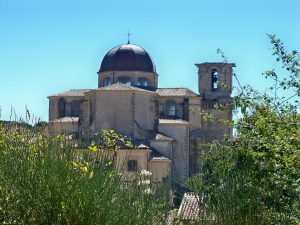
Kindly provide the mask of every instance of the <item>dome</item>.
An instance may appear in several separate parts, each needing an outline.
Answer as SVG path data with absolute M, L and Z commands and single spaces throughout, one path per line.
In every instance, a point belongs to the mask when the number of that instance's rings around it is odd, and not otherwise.
M 103 58 L 99 72 L 114 71 L 135 71 L 152 72 L 156 72 L 154 63 L 152 59 L 148 53 L 141 47 L 137 45 L 131 44 L 125 44 L 114 47 L 110 50 Z

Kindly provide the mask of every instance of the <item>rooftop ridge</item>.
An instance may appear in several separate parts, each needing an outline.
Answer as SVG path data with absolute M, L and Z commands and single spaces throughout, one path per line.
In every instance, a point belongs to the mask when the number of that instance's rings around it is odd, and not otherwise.
M 103 87 L 101 87 L 96 89 L 90 90 L 93 91 L 98 91 L 96 90 L 109 91 L 139 91 L 143 92 L 156 94 L 156 92 L 148 90 L 134 86 L 128 85 L 119 82 Z

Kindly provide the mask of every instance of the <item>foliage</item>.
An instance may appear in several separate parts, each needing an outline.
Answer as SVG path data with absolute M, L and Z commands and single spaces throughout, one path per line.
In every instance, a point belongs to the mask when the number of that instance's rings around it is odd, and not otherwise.
M 48 122 L 44 121 L 39 121 L 32 127 L 37 128 L 43 128 L 48 126 Z
M 281 42 L 275 35 L 269 35 L 273 48 L 273 53 L 276 57 L 276 61 L 281 62 L 282 68 L 286 70 L 289 75 L 282 79 L 273 69 L 262 74 L 267 78 L 271 78 L 275 83 L 262 94 L 250 86 L 240 86 L 235 101 L 236 107 L 240 109 L 241 116 L 233 123 L 233 127 L 237 132 L 237 137 L 231 140 L 227 139 L 221 144 L 216 142 L 202 148 L 202 170 L 200 175 L 189 180 L 188 183 L 199 195 L 203 196 L 203 201 L 199 205 L 214 218 L 215 224 L 300 224 L 300 121 L 299 108 L 300 86 L 300 57 L 297 51 L 287 52 Z
M 4 127 L 0 122 L 0 224 L 7 224 L 164 224 L 168 201 L 164 197 L 166 192 L 165 187 L 151 186 L 153 192 L 149 195 L 138 185 L 138 181 L 122 182 L 122 174 L 114 168 L 110 151 L 93 145 L 88 149 L 75 149 L 69 145 L 67 138 L 63 135 L 50 138 L 44 133 L 40 131 L 25 129 L 20 132 Z

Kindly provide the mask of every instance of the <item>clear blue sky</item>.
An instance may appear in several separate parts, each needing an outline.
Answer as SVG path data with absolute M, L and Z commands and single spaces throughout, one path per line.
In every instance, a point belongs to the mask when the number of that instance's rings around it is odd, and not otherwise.
M 48 101 L 46 97 L 55 93 L 74 88 L 97 88 L 97 72 L 103 57 L 109 49 L 127 41 L 127 28 L 132 34 L 131 41 L 145 48 L 155 61 L 159 78 L 159 87 L 188 87 L 197 92 L 197 71 L 194 63 L 217 61 L 221 60 L 216 52 L 216 48 L 221 48 L 231 62 L 235 62 L 237 66 L 236 71 L 243 84 L 250 83 L 259 88 L 263 88 L 266 83 L 261 77 L 262 72 L 275 66 L 274 60 L 271 54 L 271 45 L 265 33 L 277 34 L 290 50 L 300 48 L 300 0 L 186 0 L 182 1 L 158 0 L 26 0 L 0 0 L 0 95 L 1 119 L 9 119 L 11 105 L 15 108 L 16 113 L 22 117 L 25 113 L 25 104 L 34 115 L 40 117 L 44 120 L 48 120 Z

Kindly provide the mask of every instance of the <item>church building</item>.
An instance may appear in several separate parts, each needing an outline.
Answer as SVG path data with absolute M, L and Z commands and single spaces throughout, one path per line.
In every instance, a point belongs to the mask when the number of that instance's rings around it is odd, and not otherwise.
M 102 129 L 109 130 L 114 130 L 118 133 L 130 137 L 134 143 L 138 143 L 136 149 L 120 149 L 118 156 L 122 160 L 127 154 L 127 172 L 130 174 L 136 171 L 147 170 L 153 174 L 154 180 L 161 181 L 168 176 L 184 180 L 191 176 L 199 170 L 199 144 L 221 139 L 225 135 L 231 135 L 231 130 L 225 123 L 203 119 L 203 113 L 210 113 L 218 118 L 228 120 L 232 120 L 232 113 L 229 107 L 225 110 L 215 109 L 216 104 L 227 106 L 232 103 L 231 91 L 232 87 L 232 68 L 236 65 L 229 63 L 206 63 L 195 64 L 199 73 L 195 77 L 195 82 L 198 77 L 198 94 L 187 88 L 159 88 L 159 77 L 153 59 L 141 46 L 128 43 L 113 48 L 107 52 L 102 61 L 98 73 L 98 88 L 92 89 L 73 89 L 49 96 L 49 120 L 50 130 L 54 135 L 64 132 L 68 135 L 78 133 L 84 136 L 88 136 L 94 133 L 100 133 Z

